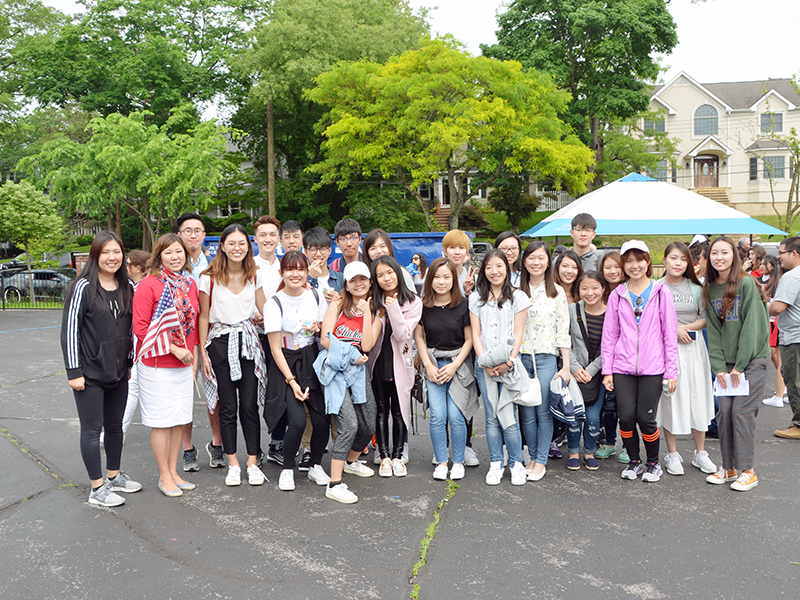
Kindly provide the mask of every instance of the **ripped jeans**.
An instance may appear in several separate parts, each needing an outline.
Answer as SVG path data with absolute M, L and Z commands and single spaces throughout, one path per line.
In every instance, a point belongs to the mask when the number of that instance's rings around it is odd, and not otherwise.
M 597 442 L 599 435 L 600 419 L 600 415 L 604 402 L 604 395 L 605 389 L 602 385 L 597 400 L 593 405 L 585 407 L 585 418 L 577 421 L 574 423 L 567 424 L 567 433 L 568 453 L 577 455 L 580 451 L 581 432 L 583 432 L 584 450 L 584 454 L 593 454 L 596 448 Z

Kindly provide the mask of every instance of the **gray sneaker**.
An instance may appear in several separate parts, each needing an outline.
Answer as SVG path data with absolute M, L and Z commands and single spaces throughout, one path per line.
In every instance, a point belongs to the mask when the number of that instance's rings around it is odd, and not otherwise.
M 206 450 L 209 457 L 209 466 L 212 468 L 221 468 L 226 466 L 226 461 L 222 446 L 215 446 L 209 441 L 206 446 Z
M 104 483 L 100 488 L 91 491 L 88 501 L 91 504 L 107 507 L 114 507 L 119 506 L 125 503 L 125 499 L 112 491 L 108 483 Z
M 197 449 L 193 447 L 193 448 L 189 450 L 185 450 L 183 453 L 183 472 L 195 472 L 200 470 L 200 466 L 197 455 Z
M 108 486 L 111 492 L 135 493 L 142 489 L 142 484 L 132 480 L 125 472 L 121 471 L 112 479 L 105 478 L 105 485 Z

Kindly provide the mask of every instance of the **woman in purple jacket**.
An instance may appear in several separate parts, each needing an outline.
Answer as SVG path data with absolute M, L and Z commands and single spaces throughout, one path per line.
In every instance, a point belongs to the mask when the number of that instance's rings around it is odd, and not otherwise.
M 670 395 L 677 387 L 677 318 L 671 294 L 661 282 L 651 282 L 652 265 L 649 250 L 643 241 L 631 240 L 624 243 L 621 250 L 625 281 L 610 294 L 603 330 L 602 355 L 603 383 L 607 390 L 616 392 L 620 424 L 620 436 L 631 460 L 622 473 L 622 479 L 635 480 L 643 470 L 642 480 L 646 482 L 659 481 L 662 471 L 658 462 L 659 450 L 659 434 L 656 417 L 662 385 Z M 641 459 L 637 423 L 645 444 L 647 463 L 643 465 Z

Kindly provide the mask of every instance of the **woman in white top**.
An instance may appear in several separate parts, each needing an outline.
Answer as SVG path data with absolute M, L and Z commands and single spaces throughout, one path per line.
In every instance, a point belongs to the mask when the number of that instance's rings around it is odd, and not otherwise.
M 316 291 L 308 288 L 308 261 L 301 252 L 292 250 L 281 258 L 280 269 L 282 280 L 277 292 L 267 301 L 259 291 L 265 331 L 268 337 L 272 358 L 269 370 L 265 416 L 271 431 L 286 413 L 287 428 L 283 446 L 283 468 L 279 481 L 279 490 L 290 491 L 295 489 L 294 477 L 295 459 L 306 424 L 306 403 L 313 428 L 310 445 L 312 466 L 308 472 L 308 478 L 321 486 L 327 486 L 331 480 L 320 465 L 329 434 L 329 420 L 325 412 L 323 391 L 313 367 L 318 351 L 316 340 L 328 304 Z
M 237 456 L 237 411 L 240 420 L 248 454 L 247 466 L 248 484 L 261 485 L 266 480 L 256 463 L 260 447 L 259 402 L 264 402 L 266 371 L 264 356 L 253 319 L 256 313 L 257 270 L 249 237 L 241 225 L 231 224 L 221 234 L 217 255 L 200 277 L 200 290 L 199 343 L 202 350 L 206 395 L 210 412 L 219 411 L 223 450 L 227 456 L 229 466 L 225 481 L 228 486 L 241 485 L 241 469 Z
M 528 309 L 521 351 L 521 359 L 530 376 L 538 375 L 543 399 L 549 398 L 550 382 L 558 375 L 565 383 L 569 382 L 570 347 L 569 318 L 567 299 L 563 288 L 554 282 L 549 250 L 546 244 L 540 241 L 528 243 L 522 258 L 521 291 L 530 297 L 532 306 Z M 526 439 L 531 457 L 526 474 L 529 481 L 538 481 L 545 475 L 549 449 L 553 432 L 553 419 L 548 402 L 543 401 L 541 405 L 534 407 L 519 406 L 521 427 Z M 561 355 L 563 367 L 558 371 L 556 358 Z

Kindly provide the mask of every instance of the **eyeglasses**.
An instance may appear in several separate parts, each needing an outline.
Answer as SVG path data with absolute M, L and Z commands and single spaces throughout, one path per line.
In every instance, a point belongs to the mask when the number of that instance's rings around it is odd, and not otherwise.
M 578 234 L 587 233 L 591 233 L 595 231 L 594 229 L 583 227 L 576 227 L 571 230 Z
M 502 251 L 504 254 L 508 254 L 516 252 L 519 252 L 519 247 L 515 246 L 510 246 L 512 247 L 498 247 L 498 249 Z
M 340 246 L 346 243 L 357 243 L 361 241 L 361 236 L 356 234 L 352 234 L 354 235 L 343 236 L 337 239 L 337 242 Z
M 197 228 L 193 229 L 189 228 L 184 228 L 178 233 L 182 233 L 186 235 L 194 235 L 198 237 L 199 237 L 205 233 L 205 230 L 201 228 Z
M 330 249 L 326 247 L 307 247 L 306 249 L 307 253 L 311 255 L 316 254 L 323 254 Z
M 233 241 L 228 241 L 226 242 L 225 243 L 225 247 L 229 249 L 241 248 L 246 249 L 250 243 L 246 241 L 235 242 Z
M 780 255 L 785 254 L 789 254 L 793 251 L 784 251 L 778 250 L 777 254 Z
M 642 305 L 644 304 L 644 298 L 640 296 L 636 298 L 635 302 L 634 313 L 637 318 L 640 317 L 643 311 Z
M 286 233 L 281 235 L 282 239 L 293 240 L 298 240 L 302 239 L 302 234 L 300 233 Z

